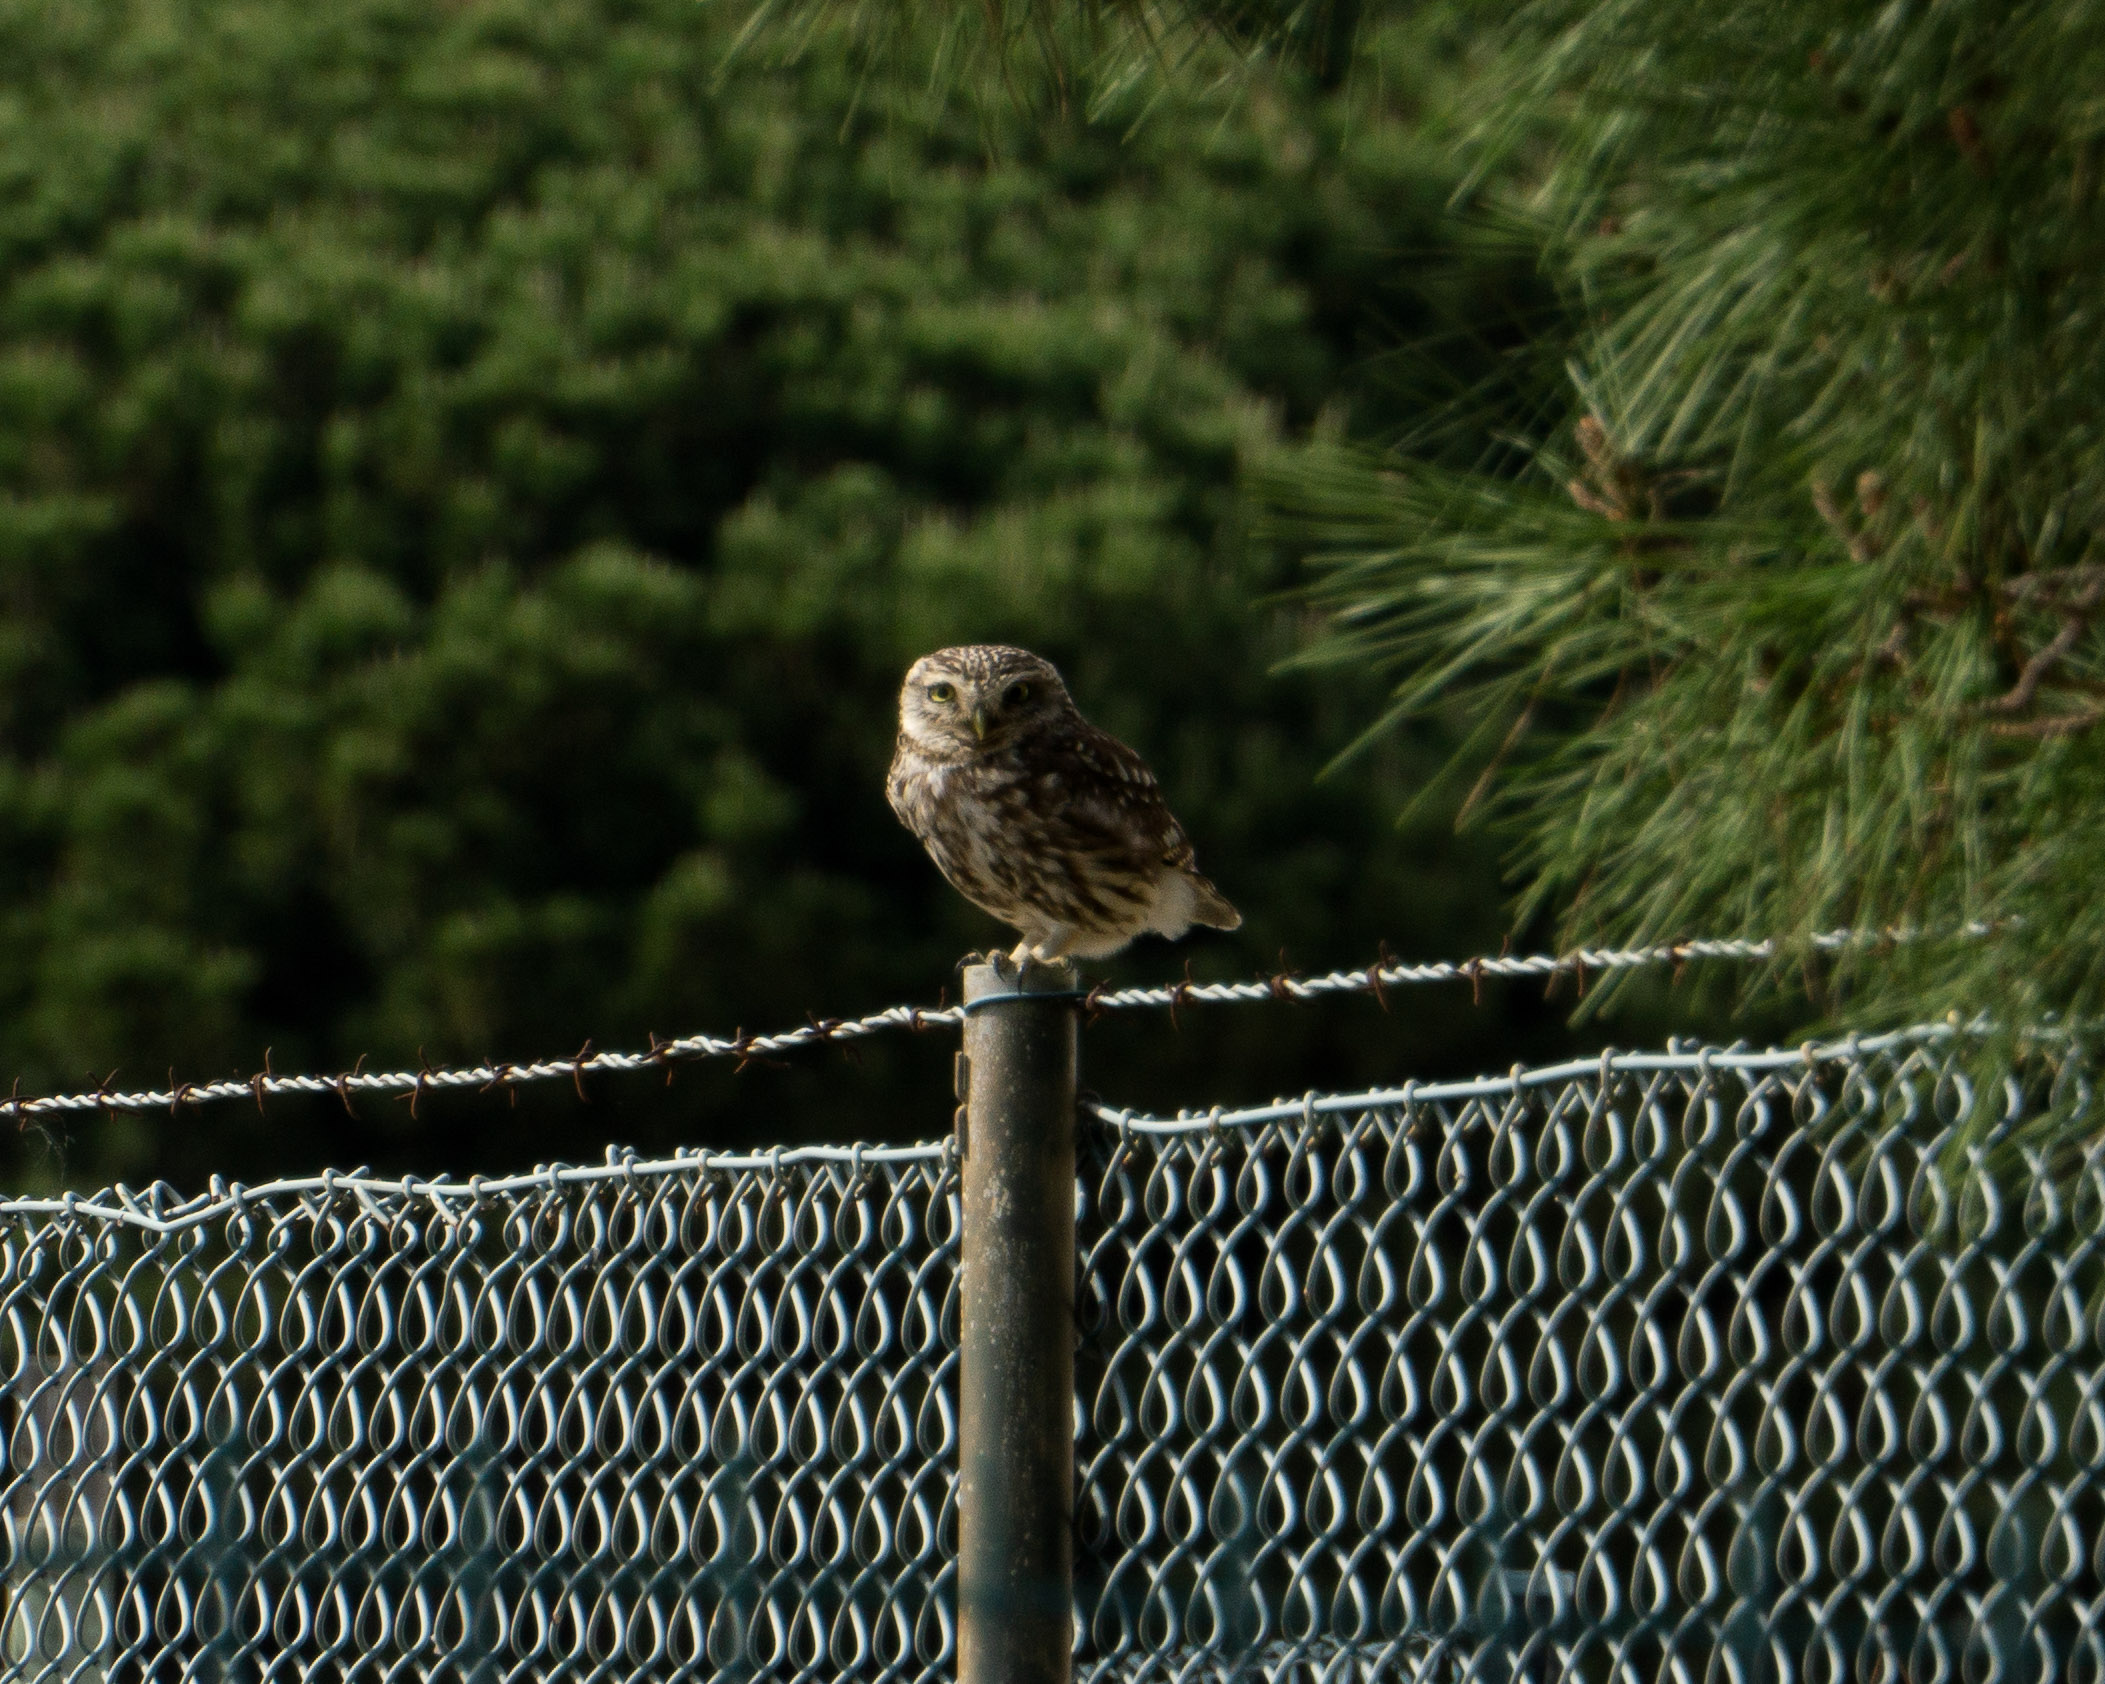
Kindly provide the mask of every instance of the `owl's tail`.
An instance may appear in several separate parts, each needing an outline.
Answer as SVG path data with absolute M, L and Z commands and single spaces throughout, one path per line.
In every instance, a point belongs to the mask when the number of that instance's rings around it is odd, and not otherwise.
M 1242 922 L 1242 915 L 1207 878 L 1194 870 L 1186 873 L 1193 890 L 1191 913 L 1193 922 L 1224 930 L 1235 930 Z

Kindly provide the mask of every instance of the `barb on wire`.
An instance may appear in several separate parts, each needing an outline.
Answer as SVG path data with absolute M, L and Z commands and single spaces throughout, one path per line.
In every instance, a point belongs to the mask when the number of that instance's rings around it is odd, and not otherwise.
M 93 1091 L 48 1096 L 0 1098 L 0 1113 L 22 1127 L 38 1116 L 99 1111 L 170 1111 L 232 1099 L 286 1095 L 335 1096 L 349 1111 L 353 1095 L 376 1094 L 417 1099 L 434 1092 L 500 1087 L 512 1095 L 526 1083 L 568 1080 L 586 1101 L 586 1076 L 663 1069 L 686 1062 L 729 1057 L 740 1069 L 772 1055 L 899 1030 L 920 1031 L 962 1024 L 964 1008 L 895 1006 L 853 1020 L 823 1019 L 775 1034 L 697 1035 L 652 1043 L 645 1053 L 595 1052 L 589 1039 L 574 1056 L 521 1064 L 491 1061 L 460 1069 L 365 1072 L 363 1054 L 351 1071 L 332 1076 L 275 1074 L 268 1068 L 250 1077 L 171 1085 L 166 1090 L 116 1092 L 105 1083 Z M 1481 957 L 1460 962 L 1388 963 L 1304 978 L 1281 974 L 1244 982 L 1196 983 L 1187 979 L 1165 986 L 1089 990 L 1084 1002 L 1091 1017 L 1106 1011 L 1166 1007 L 1174 1014 L 1180 1005 L 1307 1001 L 1334 995 L 1372 993 L 1385 1005 L 1387 988 L 1464 981 L 1480 996 L 1481 979 L 1577 976 L 1661 965 L 1679 968 L 1696 958 L 1760 962 L 1776 956 L 1775 941 L 1694 940 L 1625 950 L 1580 950 L 1569 954 Z M 1820 952 L 1914 940 L 1914 932 L 1836 932 L 1812 938 Z M 1971 924 L 1962 933 L 1968 937 L 1991 933 L 1989 924 Z
M 585 1100 L 584 1078 L 591 1075 L 666 1068 L 673 1063 L 732 1057 L 742 1066 L 765 1055 L 792 1051 L 821 1042 L 849 1040 L 894 1029 L 926 1029 L 961 1022 L 962 1011 L 895 1006 L 860 1019 L 808 1026 L 770 1035 L 696 1036 L 653 1042 L 649 1052 L 594 1052 L 589 1041 L 573 1056 L 523 1064 L 491 1061 L 460 1069 L 364 1072 L 362 1056 L 354 1070 L 333 1076 L 257 1074 L 251 1077 L 181 1084 L 162 1091 L 112 1091 L 106 1086 L 88 1093 L 0 1099 L 0 1114 L 20 1122 L 40 1115 L 97 1111 L 143 1111 L 205 1104 L 232 1098 L 295 1095 L 335 1095 L 348 1109 L 353 1095 L 382 1095 L 412 1099 L 443 1091 L 500 1087 L 510 1090 L 532 1082 L 570 1081 Z
M 417 1202 L 450 1216 L 504 1197 L 617 1182 L 659 1182 L 685 1176 L 763 1175 L 776 1182 L 792 1166 L 819 1166 L 848 1171 L 845 1184 L 854 1185 L 879 1168 L 933 1168 L 955 1151 L 954 1135 L 903 1145 L 822 1145 L 754 1150 L 681 1149 L 663 1157 L 642 1157 L 629 1148 L 609 1146 L 601 1163 L 539 1165 L 527 1173 L 462 1180 L 378 1176 L 364 1167 L 248 1185 L 213 1179 L 209 1192 L 185 1198 L 163 1182 L 138 1191 L 121 1185 L 98 1193 L 15 1197 L 0 1194 L 0 1217 L 57 1216 L 165 1233 L 201 1227 L 245 1206 L 292 1205 L 349 1195 L 360 1201 L 369 1216 L 385 1224 L 390 1209 Z M 1165 1116 L 1109 1105 L 1093 1094 L 1081 1095 L 1082 1114 L 1127 1144 L 1138 1138 L 1253 1133 L 1269 1125 L 1320 1120 L 1502 1096 L 1522 1089 L 1557 1088 L 1589 1077 L 1604 1085 L 1617 1076 L 1740 1074 L 1747 1078 L 1886 1057 L 1902 1060 L 1993 1029 L 1985 1020 L 1920 1024 L 1875 1035 L 1762 1049 L 1669 1044 L 1666 1052 L 1602 1052 L 1545 1066 L 1516 1066 L 1503 1076 L 1411 1082 L 1401 1087 L 1301 1096 L 1243 1108 L 1212 1107 Z

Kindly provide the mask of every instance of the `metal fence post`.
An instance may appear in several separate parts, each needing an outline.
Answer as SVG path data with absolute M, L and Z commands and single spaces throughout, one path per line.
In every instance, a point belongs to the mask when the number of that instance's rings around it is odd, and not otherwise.
M 959 1684 L 1070 1684 L 1072 1663 L 1073 1396 L 1075 1256 L 1076 975 L 1069 967 L 993 963 L 966 969 L 962 1081 L 963 1218 L 959 1382 Z

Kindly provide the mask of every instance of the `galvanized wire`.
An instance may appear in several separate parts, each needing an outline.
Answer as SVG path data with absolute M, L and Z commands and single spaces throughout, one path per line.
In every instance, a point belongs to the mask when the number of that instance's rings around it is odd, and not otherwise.
M 2050 1104 L 2070 1141 L 2098 1133 L 2088 1082 L 2072 1057 L 2049 1092 L 2005 1085 L 1985 1129 L 1956 1034 L 1931 1031 L 1779 1053 L 1679 1050 L 1171 1119 L 1099 1109 L 1080 1172 L 1077 1671 L 1082 1679 L 2078 1679 L 2105 1678 L 2105 1160 L 2096 1144 L 2049 1161 L 2020 1126 Z M 954 1674 L 956 1180 L 949 1142 L 634 1160 L 466 1183 L 327 1176 L 182 1200 L 165 1188 L 0 1204 L 9 1676 L 20 1679 L 933 1681 Z
M 334 1097 L 347 1106 L 353 1096 L 417 1097 L 429 1092 L 507 1090 L 525 1085 L 568 1080 L 583 1094 L 587 1077 L 648 1071 L 701 1060 L 762 1058 L 902 1030 L 921 1032 L 960 1025 L 966 1008 L 897 1006 L 853 1019 L 826 1018 L 773 1034 L 694 1035 L 652 1042 L 647 1052 L 593 1051 L 589 1042 L 575 1055 L 518 1063 L 491 1061 L 457 1068 L 283 1076 L 267 1069 L 245 1077 L 173 1085 L 167 1089 L 125 1090 L 108 1086 L 61 1095 L 23 1096 L 18 1090 L 0 1102 L 0 1115 L 21 1126 L 40 1116 L 97 1112 L 174 1112 L 207 1104 L 285 1096 Z M 1506 979 L 1596 976 L 1634 968 L 1677 967 L 1699 960 L 1766 961 L 1778 952 L 1774 941 L 1705 939 L 1620 950 L 1580 950 L 1562 955 L 1487 956 L 1460 962 L 1390 963 L 1386 958 L 1361 969 L 1305 978 L 1286 974 L 1241 983 L 1180 983 L 1146 988 L 1092 989 L 1082 996 L 1090 1013 L 1183 1005 L 1312 1000 L 1340 994 L 1383 993 L 1391 987 Z M 1813 937 L 1813 948 L 1826 952 L 1914 941 L 1915 932 L 1896 930 L 1877 933 L 1838 931 Z M 1959 934 L 1970 939 L 1992 933 L 1989 924 L 1970 924 Z

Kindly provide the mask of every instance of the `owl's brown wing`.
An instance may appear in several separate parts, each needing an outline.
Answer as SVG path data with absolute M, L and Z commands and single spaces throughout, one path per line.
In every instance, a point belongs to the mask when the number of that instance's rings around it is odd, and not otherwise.
M 1074 730 L 1061 736 L 1045 769 L 1055 775 L 1061 806 L 1060 823 L 1071 832 L 1071 842 L 1095 852 L 1123 855 L 1139 868 L 1188 867 L 1193 859 L 1193 846 L 1163 799 L 1157 779 L 1139 755 L 1112 735 L 1080 721 Z

